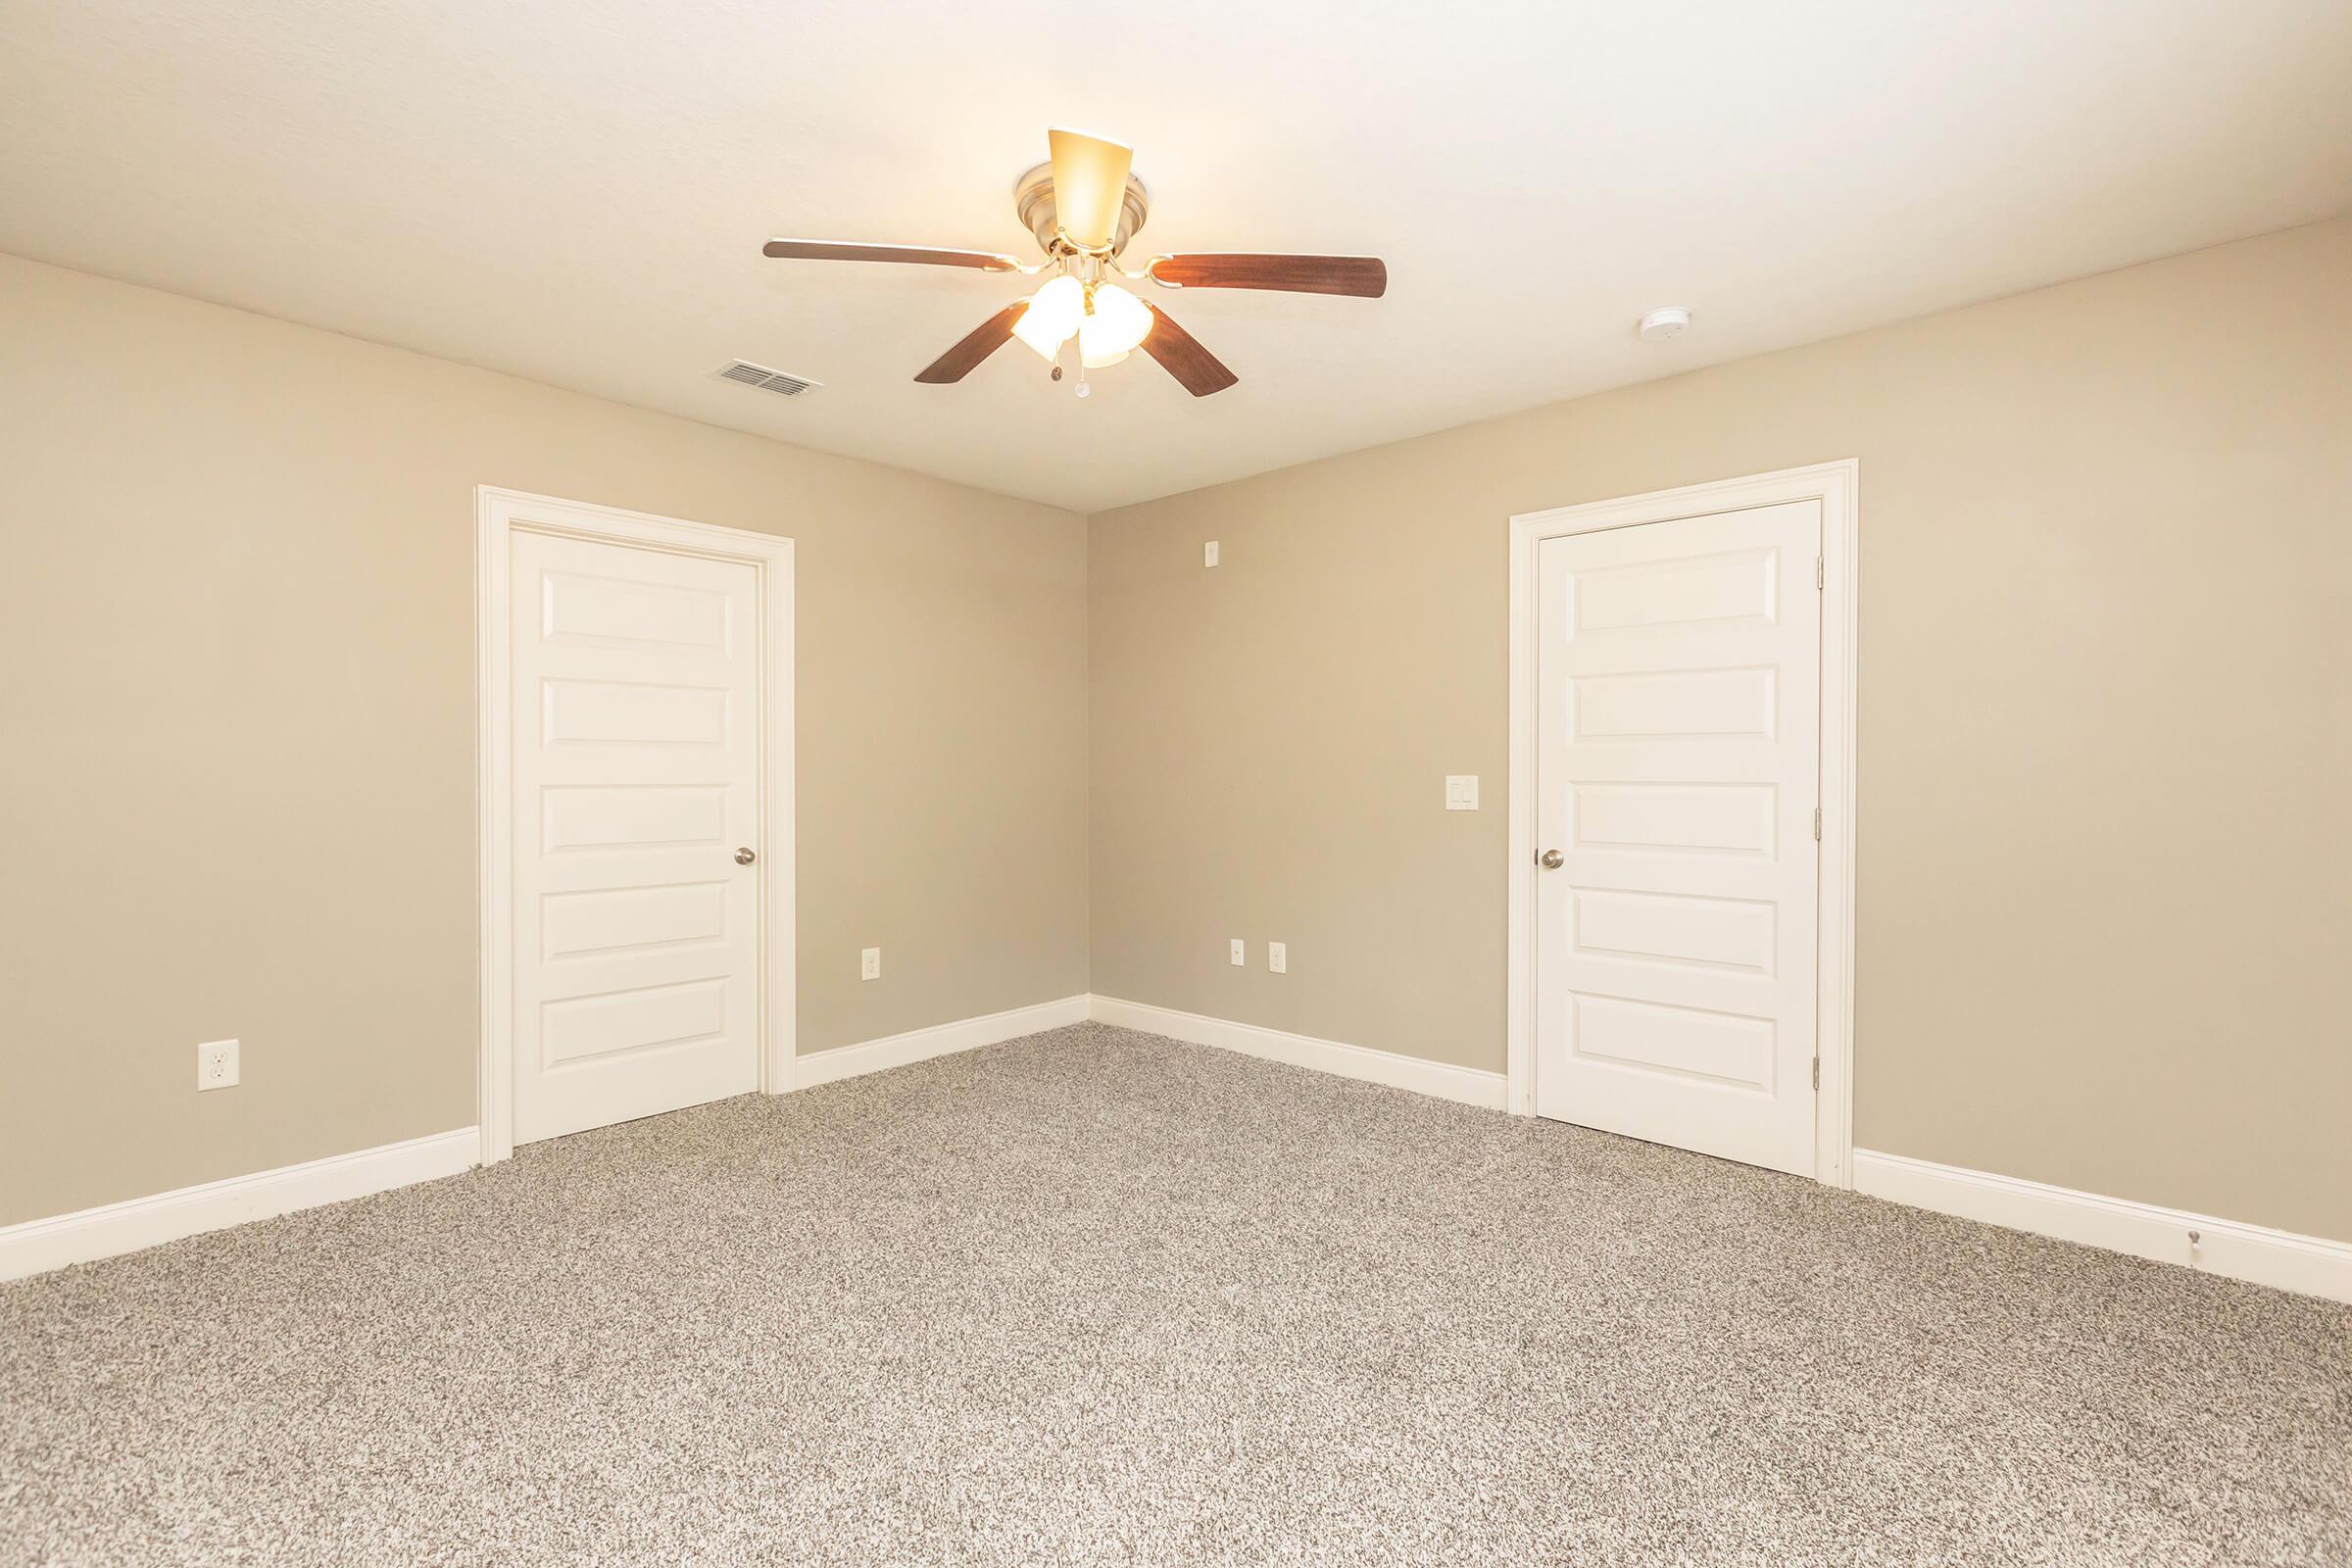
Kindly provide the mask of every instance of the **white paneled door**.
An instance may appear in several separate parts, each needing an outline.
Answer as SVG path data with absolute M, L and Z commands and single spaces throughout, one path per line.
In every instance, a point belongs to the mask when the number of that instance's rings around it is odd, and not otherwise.
M 1536 1108 L 1539 1114 L 1786 1171 L 1814 1174 L 1820 772 L 1821 502 L 1809 500 L 1541 540 L 1537 557 L 1539 702 L 1536 903 Z
M 759 900 L 761 719 L 759 580 L 752 564 L 517 529 L 511 536 L 514 1133 L 518 1144 L 747 1093 L 759 1087 L 760 990 Z

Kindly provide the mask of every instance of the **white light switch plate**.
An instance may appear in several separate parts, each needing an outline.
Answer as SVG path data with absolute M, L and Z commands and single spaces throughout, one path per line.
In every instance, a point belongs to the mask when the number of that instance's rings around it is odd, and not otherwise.
M 220 1089 L 237 1085 L 240 1080 L 239 1058 L 240 1042 L 233 1039 L 199 1044 L 197 1085 L 200 1091 Z
M 1246 956 L 1246 942 L 1242 939 L 1232 939 L 1230 946 L 1230 962 L 1235 966 L 1245 966 L 1247 961 Z
M 1276 973 L 1287 973 L 1287 945 L 1283 943 L 1267 943 L 1268 967 L 1270 971 Z
M 861 949 L 861 980 L 869 981 L 878 979 L 881 974 L 881 950 L 877 948 Z
M 1220 546 L 1218 541 L 1212 540 L 1204 542 L 1204 567 L 1216 567 L 1219 564 Z
M 1446 779 L 1445 803 L 1447 810 L 1477 810 L 1479 807 L 1479 779 L 1477 775 L 1447 775 Z

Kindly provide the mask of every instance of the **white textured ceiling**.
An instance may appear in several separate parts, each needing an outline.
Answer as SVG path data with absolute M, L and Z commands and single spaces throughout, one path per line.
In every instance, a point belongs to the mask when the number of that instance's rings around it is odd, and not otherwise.
M 2352 208 L 2352 5 L 2342 0 L 1626 0 L 1479 5 L 1189 0 L 1189 4 L 580 0 L 12 0 L 0 9 L 0 248 L 689 416 L 1091 511 L 2311 220 Z M 910 376 L 1016 292 L 1006 277 L 942 270 L 763 261 L 770 234 L 1032 251 L 1009 198 L 1054 122 L 1130 139 L 1154 205 L 1138 250 L 1246 248 L 1381 254 L 1392 271 L 1383 301 L 1147 290 L 1242 376 L 1236 389 L 1195 401 L 1142 355 L 1100 374 L 1083 404 L 1013 345 L 957 387 L 916 386 Z M 738 355 L 826 383 L 792 402 L 710 379 Z M 1636 341 L 1636 317 L 1664 302 L 1691 306 L 1696 326 L 1670 348 Z

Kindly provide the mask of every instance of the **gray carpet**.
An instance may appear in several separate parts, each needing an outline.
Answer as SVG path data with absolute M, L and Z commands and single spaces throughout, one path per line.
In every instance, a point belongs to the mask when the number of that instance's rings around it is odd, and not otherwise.
M 1652 1146 L 1419 1098 L 1093 1024 L 773 1101 L 755 1097 L 529 1148 L 507 1165 L 0 1288 L 0 1562 L 11 1564 L 878 1564 L 882 1563 L 2220 1564 L 2352 1562 L 2352 1310 L 2228 1281 L 1931 1215 Z

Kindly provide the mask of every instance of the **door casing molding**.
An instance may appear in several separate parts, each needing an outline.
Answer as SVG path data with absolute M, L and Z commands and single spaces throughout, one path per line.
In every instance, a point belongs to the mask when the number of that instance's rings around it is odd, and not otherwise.
M 1535 879 L 1538 744 L 1537 549 L 1544 539 L 1808 500 L 1822 505 L 1821 806 L 1823 813 L 1817 956 L 1819 1089 L 1816 1103 L 1816 1180 L 1837 1187 L 1852 1186 L 1852 1060 L 1854 1001 L 1855 767 L 1858 673 L 1858 461 L 1848 460 L 1514 515 L 1509 527 L 1509 828 L 1507 983 L 1507 1105 L 1514 1114 L 1534 1113 Z
M 513 833 L 511 538 L 517 529 L 749 564 L 758 578 L 760 693 L 764 734 L 759 783 L 764 846 L 758 864 L 760 1088 L 774 1095 L 791 1090 L 796 1051 L 796 890 L 794 708 L 794 542 L 788 538 L 479 485 L 477 489 L 476 627 L 477 631 L 479 1028 L 477 1100 L 481 1164 L 504 1160 L 514 1150 L 512 900 Z

